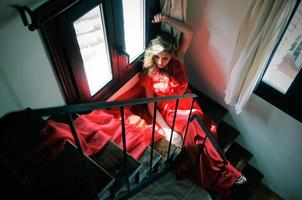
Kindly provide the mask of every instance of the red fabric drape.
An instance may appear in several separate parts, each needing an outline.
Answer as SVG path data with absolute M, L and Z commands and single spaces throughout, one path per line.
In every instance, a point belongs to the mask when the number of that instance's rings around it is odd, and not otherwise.
M 185 146 L 187 157 L 181 164 L 176 171 L 179 177 L 185 177 L 190 174 L 194 176 L 194 181 L 198 184 L 221 195 L 225 196 L 229 193 L 229 189 L 240 176 L 240 172 L 229 163 L 225 167 L 222 159 L 215 148 L 209 140 L 205 140 L 205 133 L 195 120 L 189 126 Z M 122 148 L 122 137 L 121 118 L 119 109 L 109 109 L 107 110 L 95 110 L 88 114 L 82 115 L 76 119 L 74 123 L 79 137 L 82 148 L 87 155 L 91 155 L 101 150 L 108 141 L 112 140 Z M 154 92 L 155 96 L 181 95 L 187 93 L 191 93 L 188 89 L 188 82 L 186 73 L 183 64 L 176 59 L 172 59 L 169 64 L 169 68 L 161 70 L 157 68 L 150 73 L 146 71 L 142 72 L 139 76 L 139 82 L 132 88 L 118 98 L 118 100 L 145 97 L 145 87 Z M 127 150 L 133 157 L 137 159 L 151 142 L 152 124 L 152 119 L 147 110 L 145 105 L 140 106 L 125 107 L 125 124 L 126 132 Z M 35 151 L 34 155 L 47 151 L 51 158 L 55 158 L 63 149 L 64 143 L 67 139 L 74 142 L 69 125 L 49 120 L 43 132 L 45 138 L 39 148 Z M 192 99 L 183 99 L 179 101 L 176 119 L 175 130 L 183 136 L 188 117 L 190 110 Z M 158 109 L 170 127 L 171 127 L 175 110 L 175 100 L 171 101 L 158 102 Z M 194 103 L 192 114 L 196 114 L 201 118 L 216 140 L 217 140 L 217 127 L 215 123 L 205 115 L 198 104 Z M 156 125 L 155 140 L 156 141 L 162 138 L 162 130 Z

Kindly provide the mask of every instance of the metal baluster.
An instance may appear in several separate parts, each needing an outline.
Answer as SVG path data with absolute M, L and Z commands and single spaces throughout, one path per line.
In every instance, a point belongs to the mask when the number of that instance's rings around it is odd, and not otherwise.
M 152 132 L 151 150 L 150 161 L 150 178 L 152 175 L 152 169 L 153 159 L 154 143 L 155 126 L 156 122 L 156 116 L 157 106 L 157 102 L 154 102 L 154 109 L 153 113 L 154 113 L 153 119 Z
M 124 111 L 124 107 L 122 107 L 124 106 L 120 107 L 121 116 L 122 126 L 122 132 L 123 148 L 123 154 L 124 162 L 123 166 L 125 171 L 126 177 L 126 181 L 128 192 L 130 191 L 130 187 L 128 171 L 128 161 L 127 157 L 126 140 L 126 135 L 125 126 Z
M 74 125 L 73 120 L 70 113 L 68 113 L 68 122 L 70 126 L 72 133 L 73 136 L 77 147 L 78 147 L 78 151 L 80 155 L 85 168 L 86 168 L 87 173 L 90 184 L 94 193 L 95 193 L 96 197 L 97 199 L 98 197 L 98 193 L 96 189 L 95 183 L 94 183 L 90 169 L 85 158 L 85 156 L 79 140 L 78 135 L 76 131 L 76 129 Z
M 205 140 L 206 142 L 206 139 L 210 139 L 209 140 L 216 150 L 217 152 L 220 156 L 224 163 L 225 166 L 228 162 L 227 159 L 226 159 L 222 149 L 221 149 L 216 140 L 212 134 L 208 129 L 200 117 L 196 115 L 195 116 L 194 114 L 193 119 L 196 119 L 206 135 Z
M 173 118 L 171 133 L 170 138 L 168 149 L 166 164 L 166 168 L 168 165 L 170 154 L 171 146 L 173 135 L 174 128 L 176 119 L 177 111 L 178 107 L 179 99 L 176 100 L 175 110 Z
M 191 115 L 192 114 L 193 104 L 194 106 L 195 97 L 194 99 L 193 97 L 192 102 L 189 115 L 188 118 L 186 126 L 186 128 L 183 140 L 182 149 L 183 149 L 185 142 L 185 141 L 187 134 L 189 124 Z

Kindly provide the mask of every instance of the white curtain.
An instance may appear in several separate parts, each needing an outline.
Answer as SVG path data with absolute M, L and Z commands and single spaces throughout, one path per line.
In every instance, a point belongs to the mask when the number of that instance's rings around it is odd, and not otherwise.
M 272 52 L 274 46 L 280 37 L 292 10 L 297 0 L 252 0 L 247 13 L 240 28 L 237 41 L 231 63 L 232 69 L 226 91 L 225 102 L 228 104 L 233 106 L 237 114 L 241 112 L 254 90 L 263 72 L 269 57 Z
M 162 13 L 173 18 L 181 21 L 186 23 L 186 14 L 187 4 L 187 0 L 161 0 L 161 7 Z M 181 32 L 179 32 L 174 28 L 168 24 L 166 23 L 162 23 L 161 28 L 162 31 L 170 33 L 172 35 L 173 35 L 177 42 L 177 45 L 179 45 Z

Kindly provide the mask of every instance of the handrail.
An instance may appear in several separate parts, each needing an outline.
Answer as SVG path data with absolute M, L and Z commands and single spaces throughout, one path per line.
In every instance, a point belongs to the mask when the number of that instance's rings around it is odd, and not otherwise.
M 180 99 L 191 98 L 196 98 L 197 96 L 198 95 L 191 93 L 193 94 L 189 94 L 170 96 L 163 97 L 143 98 L 133 99 L 129 100 L 113 101 L 107 102 L 101 101 L 97 102 L 83 103 L 79 104 L 67 105 L 49 108 L 19 111 L 13 112 L 16 114 L 23 114 L 37 116 L 55 116 L 73 113 L 80 112 L 85 112 L 90 111 L 96 109 L 102 109 L 116 107 L 129 106 L 142 104 L 158 102 L 163 101 Z
M 176 103 L 171 132 L 171 136 L 169 141 L 167 161 L 165 170 L 168 170 L 171 163 L 169 160 L 172 139 L 178 106 L 179 100 L 181 99 L 192 98 L 192 104 L 190 108 L 190 112 L 186 126 L 188 126 L 191 113 L 193 108 L 194 99 L 198 96 L 192 93 L 188 94 L 162 97 L 143 98 L 127 100 L 104 102 L 94 102 L 78 104 L 61 106 L 49 108 L 37 109 L 32 110 L 28 109 L 21 111 L 14 112 L 13 111 L 14 115 L 29 116 L 37 116 L 41 117 L 46 116 L 50 116 L 67 115 L 68 117 L 67 122 L 70 126 L 71 132 L 79 151 L 79 155 L 82 159 L 83 165 L 86 169 L 87 176 L 90 181 L 89 188 L 95 193 L 96 199 L 98 195 L 96 189 L 95 184 L 93 180 L 91 170 L 88 166 L 85 158 L 85 154 L 81 146 L 79 138 L 79 134 L 71 116 L 72 113 L 82 112 L 89 111 L 96 109 L 102 109 L 111 108 L 115 107 L 120 108 L 121 116 L 122 137 L 123 159 L 123 168 L 125 172 L 126 178 L 127 192 L 129 195 L 132 191 L 129 179 L 129 165 L 127 156 L 126 143 L 126 132 L 124 111 L 124 107 L 129 106 L 145 104 L 150 103 L 154 103 L 154 112 L 152 128 L 152 139 L 151 143 L 150 164 L 150 179 L 154 179 L 152 178 L 157 175 L 152 173 L 152 163 L 153 159 L 155 136 L 155 131 L 157 102 L 164 101 L 169 101 L 173 100 L 177 102 Z

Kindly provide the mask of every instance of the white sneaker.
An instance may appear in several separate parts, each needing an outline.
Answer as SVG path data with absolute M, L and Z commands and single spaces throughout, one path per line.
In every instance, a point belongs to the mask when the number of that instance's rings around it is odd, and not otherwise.
M 242 175 L 236 180 L 235 184 L 237 185 L 241 185 L 247 182 L 247 178 L 243 175 Z

